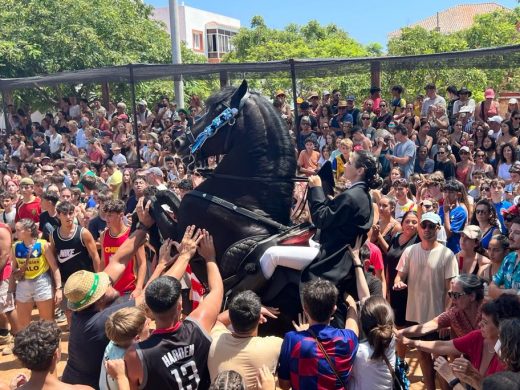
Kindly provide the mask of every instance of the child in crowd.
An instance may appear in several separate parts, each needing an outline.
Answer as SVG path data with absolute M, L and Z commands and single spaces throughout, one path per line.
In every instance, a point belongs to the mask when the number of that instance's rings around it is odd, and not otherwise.
M 149 328 L 149 320 L 146 316 L 144 310 L 136 307 L 125 307 L 113 313 L 106 322 L 105 327 L 106 334 L 110 341 L 105 350 L 103 362 L 101 364 L 101 372 L 99 382 L 99 386 L 100 390 L 118 390 L 117 381 L 107 374 L 105 367 L 105 361 L 117 359 L 123 359 L 127 349 L 135 342 L 142 341 L 148 338 L 150 333 Z

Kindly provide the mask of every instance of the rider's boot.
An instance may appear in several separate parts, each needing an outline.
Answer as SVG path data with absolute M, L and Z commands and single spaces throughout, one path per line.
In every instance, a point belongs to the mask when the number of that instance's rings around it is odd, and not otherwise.
M 234 295 L 240 292 L 247 290 L 252 290 L 259 295 L 269 280 L 265 278 L 260 266 L 252 264 L 248 264 L 245 268 L 245 273 L 243 277 L 232 289 Z

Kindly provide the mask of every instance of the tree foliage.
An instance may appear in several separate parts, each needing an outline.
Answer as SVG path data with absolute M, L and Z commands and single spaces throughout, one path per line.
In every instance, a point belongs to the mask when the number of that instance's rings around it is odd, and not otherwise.
M 254 16 L 251 21 L 250 28 L 243 27 L 233 39 L 234 50 L 224 57 L 224 61 L 231 62 L 249 62 L 283 60 L 291 58 L 327 58 L 350 57 L 362 57 L 378 55 L 382 55 L 382 46 L 376 43 L 364 46 L 352 38 L 343 30 L 334 24 L 322 25 L 317 20 L 312 20 L 303 25 L 291 24 L 280 30 L 267 27 L 264 20 L 261 16 Z M 318 90 L 329 89 L 331 85 L 342 86 L 351 93 L 360 92 L 360 88 L 366 88 L 369 79 L 369 75 L 353 75 L 338 74 L 338 77 L 298 77 L 297 87 L 298 93 L 304 96 L 311 90 Z M 281 88 L 289 90 L 292 86 L 287 73 L 286 76 L 278 75 L 271 75 L 265 79 L 252 81 L 251 85 L 269 95 L 273 95 L 276 89 Z
M 23 77 L 60 72 L 134 63 L 171 63 L 171 40 L 162 23 L 150 18 L 153 8 L 140 0 L 4 0 L 0 9 L 0 78 Z M 83 84 L 78 86 L 66 85 L 49 88 L 16 91 L 13 97 L 19 104 L 41 109 L 49 109 L 52 97 L 69 95 L 73 93 L 86 97 L 100 94 L 100 85 Z M 155 97 L 163 94 L 173 96 L 173 83 L 169 81 L 154 81 L 136 84 L 138 97 L 154 101 Z M 186 82 L 186 93 L 208 94 L 214 83 L 194 82 Z M 181 45 L 181 55 L 184 63 L 206 62 L 206 58 Z M 125 84 L 112 84 L 112 89 L 114 100 L 123 99 L 130 101 L 129 86 Z
M 517 30 L 516 25 L 520 17 L 520 6 L 512 10 L 498 10 L 491 13 L 477 16 L 473 24 L 469 29 L 450 34 L 441 34 L 436 31 L 428 31 L 420 27 L 404 28 L 399 37 L 390 39 L 388 43 L 388 55 L 406 55 L 438 53 L 516 44 L 520 43 L 520 35 Z M 498 90 L 516 89 L 520 87 L 519 75 L 517 69 L 477 69 L 470 66 L 472 62 L 468 61 L 468 66 L 462 69 L 451 69 L 447 67 L 439 67 L 434 69 L 406 71 L 398 71 L 391 73 L 384 73 L 383 82 L 386 89 L 397 83 L 407 87 L 407 94 L 409 98 L 419 93 L 424 93 L 424 85 L 428 82 L 434 82 L 441 90 L 452 84 L 460 87 L 465 86 L 473 91 L 473 96 L 478 100 L 483 98 L 483 91 L 490 86 Z

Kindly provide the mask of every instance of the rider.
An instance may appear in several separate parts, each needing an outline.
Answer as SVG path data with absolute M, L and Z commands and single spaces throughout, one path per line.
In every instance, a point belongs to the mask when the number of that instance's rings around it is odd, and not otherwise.
M 262 274 L 247 275 L 235 289 L 258 287 L 265 283 L 274 273 L 276 266 L 280 265 L 298 270 L 303 270 L 302 280 L 306 281 L 321 277 L 333 281 L 340 289 L 341 294 L 346 291 L 355 292 L 355 286 L 350 286 L 348 276 L 351 272 L 352 259 L 346 250 L 348 245 L 354 246 L 357 236 L 365 236 L 372 225 L 373 220 L 372 201 L 368 189 L 380 187 L 382 180 L 378 174 L 379 163 L 376 158 L 369 152 L 363 150 L 351 153 L 345 165 L 344 178 L 351 183 L 350 188 L 331 200 L 325 196 L 319 176 L 310 176 L 309 181 L 309 202 L 313 223 L 320 229 L 319 238 L 320 245 L 313 245 L 313 240 L 310 247 L 280 246 L 274 246 L 267 249 L 260 259 L 260 266 Z

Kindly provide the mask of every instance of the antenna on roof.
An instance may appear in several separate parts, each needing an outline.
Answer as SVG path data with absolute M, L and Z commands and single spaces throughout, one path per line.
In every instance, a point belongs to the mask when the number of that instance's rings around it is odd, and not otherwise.
M 439 12 L 437 12 L 436 15 L 436 26 L 435 31 L 440 32 L 440 25 L 439 16 Z

